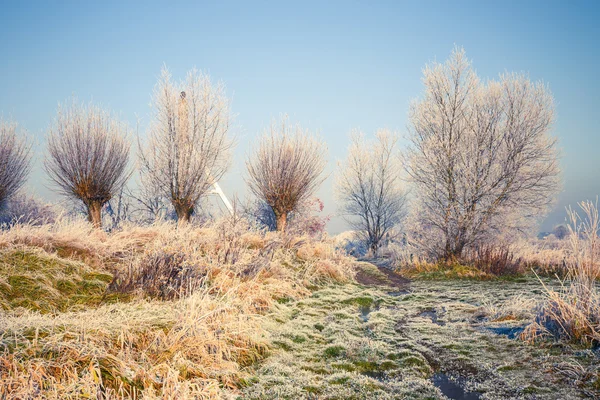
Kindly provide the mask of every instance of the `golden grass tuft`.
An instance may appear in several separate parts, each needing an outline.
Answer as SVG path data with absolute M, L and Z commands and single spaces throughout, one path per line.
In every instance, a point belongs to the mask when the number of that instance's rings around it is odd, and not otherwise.
M 522 333 L 522 338 L 531 342 L 541 339 L 551 338 L 588 346 L 597 345 L 600 341 L 600 293 L 596 282 L 600 276 L 600 239 L 598 235 L 600 228 L 600 219 L 597 204 L 588 201 L 579 204 L 584 214 L 581 218 L 575 211 L 568 210 L 570 221 L 569 231 L 570 255 L 566 264 L 567 276 L 560 289 L 556 290 L 544 286 L 546 298 L 539 308 L 534 322 Z

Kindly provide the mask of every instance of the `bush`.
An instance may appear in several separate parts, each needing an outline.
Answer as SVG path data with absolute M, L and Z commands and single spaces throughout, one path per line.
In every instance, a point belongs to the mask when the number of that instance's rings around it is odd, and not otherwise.
M 188 263 L 186 255 L 180 252 L 159 251 L 148 254 L 130 264 L 126 271 L 115 276 L 109 287 L 109 292 L 130 293 L 138 292 L 152 298 L 158 298 L 164 300 L 182 297 L 190 294 L 201 285 L 202 281 L 206 276 L 205 270 L 195 265 Z
M 466 263 L 483 272 L 498 276 L 513 275 L 523 274 L 524 270 L 524 264 L 521 259 L 516 257 L 507 246 L 495 247 L 491 245 L 482 245 L 475 248 L 475 249 L 467 253 Z
M 32 196 L 23 193 L 19 193 L 8 199 L 0 215 L 0 224 L 7 226 L 11 226 L 17 223 L 33 225 L 40 225 L 54 223 L 57 217 L 56 213 L 51 205 L 47 204 Z
M 297 209 L 289 214 L 286 230 L 288 234 L 297 235 L 307 234 L 312 237 L 320 237 L 325 231 L 326 224 L 331 217 L 321 215 L 324 208 L 323 202 L 317 198 L 312 198 L 299 205 Z M 252 206 L 248 207 L 245 212 L 248 218 L 253 221 L 260 227 L 265 228 L 270 231 L 276 231 L 276 218 L 273 210 L 266 202 L 258 200 Z

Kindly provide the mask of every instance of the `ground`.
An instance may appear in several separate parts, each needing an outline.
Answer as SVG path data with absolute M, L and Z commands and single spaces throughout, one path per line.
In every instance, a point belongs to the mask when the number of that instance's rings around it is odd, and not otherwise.
M 278 299 L 270 309 L 259 304 L 250 312 L 231 301 L 207 292 L 179 301 L 137 300 L 105 292 L 112 276 L 88 264 L 29 248 L 5 250 L 0 258 L 0 309 L 0 344 L 2 351 L 0 373 L 5 376 L 0 397 L 18 388 L 24 393 L 31 392 L 30 371 L 53 377 L 56 365 L 73 375 L 70 399 L 93 393 L 99 373 L 105 383 L 121 382 L 164 388 L 168 378 L 174 387 L 171 398 L 180 398 L 179 385 L 199 383 L 206 398 L 275 399 L 569 399 L 600 397 L 598 352 L 555 341 L 528 343 L 519 335 L 534 318 L 536 304 L 544 295 L 542 283 L 534 276 L 505 279 L 453 279 L 441 274 L 407 280 L 380 263 L 356 261 L 356 282 L 312 284 L 311 289 L 276 291 L 285 281 L 280 280 L 268 287 L 250 279 L 244 287 L 270 291 L 267 299 Z M 58 379 L 46 398 L 65 398 Z M 543 282 L 548 288 L 559 283 L 545 278 Z
M 311 297 L 298 301 L 282 299 L 273 313 L 265 316 L 265 325 L 271 333 L 272 354 L 251 373 L 240 398 L 257 399 L 285 398 L 290 399 L 382 399 L 403 398 L 508 399 L 513 398 L 536 399 L 576 399 L 595 395 L 593 389 L 578 382 L 565 366 L 594 367 L 598 356 L 591 351 L 562 345 L 524 343 L 519 337 L 521 330 L 531 320 L 536 298 L 542 296 L 542 286 L 536 278 L 496 281 L 433 280 L 408 282 L 385 269 L 363 263 L 357 277 L 359 283 L 333 286 L 315 291 Z

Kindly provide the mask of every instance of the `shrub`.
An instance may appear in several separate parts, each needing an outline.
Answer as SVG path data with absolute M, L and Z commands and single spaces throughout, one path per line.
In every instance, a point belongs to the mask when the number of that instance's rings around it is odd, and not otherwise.
M 295 235 L 301 235 L 306 234 L 312 237 L 319 237 L 325 233 L 325 228 L 327 223 L 331 217 L 321 215 L 324 208 L 323 202 L 317 198 L 311 198 L 298 205 L 296 210 L 289 213 L 286 225 L 286 230 L 288 234 Z M 272 208 L 264 201 L 258 200 L 244 211 L 246 216 L 260 227 L 272 231 L 276 231 L 276 217 Z
M 52 223 L 56 220 L 57 216 L 55 211 L 51 205 L 44 203 L 37 198 L 23 193 L 18 193 L 8 199 L 4 208 L 0 216 L 0 223 L 10 227 L 17 223 L 35 225 L 39 225 Z
M 524 265 L 521 259 L 516 257 L 507 246 L 495 247 L 491 245 L 483 245 L 475 247 L 475 249 L 467 253 L 466 263 L 481 271 L 498 276 L 509 275 L 516 275 L 524 273 Z
M 149 254 L 131 263 L 126 271 L 115 276 L 109 287 L 109 291 L 124 293 L 140 292 L 147 296 L 164 300 L 182 297 L 191 293 L 200 286 L 202 281 L 206 276 L 206 271 L 196 265 L 188 263 L 186 255 L 180 252 L 159 251 Z

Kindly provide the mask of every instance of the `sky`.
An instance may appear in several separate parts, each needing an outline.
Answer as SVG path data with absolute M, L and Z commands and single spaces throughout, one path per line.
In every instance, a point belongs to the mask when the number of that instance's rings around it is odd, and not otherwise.
M 370 136 L 379 128 L 393 129 L 403 136 L 407 135 L 409 103 L 423 94 L 422 69 L 429 62 L 446 60 L 455 46 L 463 47 L 480 77 L 492 79 L 504 72 L 523 72 L 548 84 L 555 97 L 557 118 L 552 132 L 560 141 L 563 188 L 552 211 L 543 221 L 539 230 L 548 230 L 565 220 L 565 206 L 600 195 L 600 74 L 600 2 L 507 1 L 500 2 L 394 1 L 210 2 L 160 1 L 36 2 L 0 0 L 0 116 L 17 121 L 35 140 L 34 168 L 26 188 L 47 201 L 59 201 L 43 169 L 45 135 L 54 118 L 58 104 L 74 96 L 109 108 L 143 137 L 149 120 L 151 95 L 162 67 L 166 65 L 177 80 L 195 66 L 225 83 L 235 117 L 233 132 L 237 142 L 233 164 L 220 184 L 229 197 L 247 198 L 245 163 L 253 144 L 272 119 L 288 113 L 290 120 L 316 132 L 328 143 L 329 155 L 326 180 L 316 195 L 325 203 L 325 213 L 332 216 L 328 229 L 333 234 L 349 228 L 334 206 L 333 173 L 336 163 L 346 156 L 350 130 L 358 127 Z

